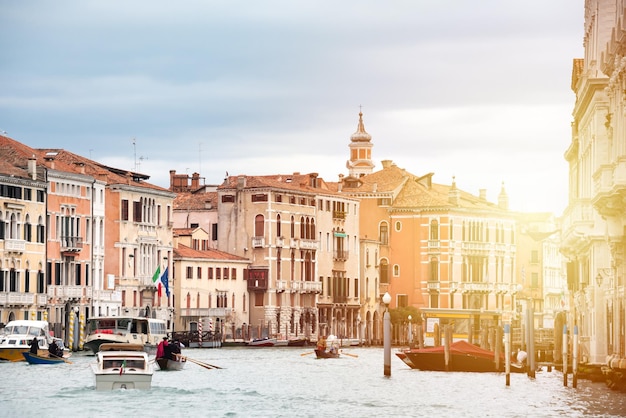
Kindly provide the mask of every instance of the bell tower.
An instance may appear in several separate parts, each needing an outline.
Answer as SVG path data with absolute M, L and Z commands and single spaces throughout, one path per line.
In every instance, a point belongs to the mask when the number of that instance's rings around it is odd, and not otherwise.
M 349 146 L 350 150 L 350 159 L 347 161 L 346 166 L 349 171 L 348 175 L 356 178 L 373 173 L 374 164 L 371 158 L 371 150 L 373 146 L 371 142 L 371 135 L 365 131 L 363 120 L 363 113 L 359 112 L 359 120 L 356 132 L 351 135 L 351 141 Z

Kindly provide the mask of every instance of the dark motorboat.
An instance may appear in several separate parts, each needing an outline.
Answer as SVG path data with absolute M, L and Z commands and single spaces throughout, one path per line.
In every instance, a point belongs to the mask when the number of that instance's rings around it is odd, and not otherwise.
M 495 353 L 489 350 L 483 349 L 460 339 L 449 346 L 449 360 L 446 368 L 445 347 L 441 346 L 418 349 L 410 349 L 395 354 L 412 368 L 427 371 L 477 372 L 505 372 L 505 366 L 504 356 L 501 356 L 498 369 L 496 366 L 495 357 Z M 510 372 L 525 372 L 524 368 L 517 364 L 511 363 Z M 407 360 L 402 358 L 406 356 Z

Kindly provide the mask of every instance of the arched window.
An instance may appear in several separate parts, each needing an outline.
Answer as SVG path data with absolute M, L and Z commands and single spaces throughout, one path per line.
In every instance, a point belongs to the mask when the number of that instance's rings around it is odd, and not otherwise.
M 386 245 L 389 243 L 388 225 L 387 222 L 381 222 L 380 226 L 379 227 L 379 240 L 381 244 Z
M 439 238 L 439 226 L 437 220 L 435 220 L 433 219 L 430 224 L 430 239 L 433 240 L 438 240 Z
M 439 281 L 439 265 L 438 261 L 436 257 L 432 257 L 430 263 L 429 281 Z
M 281 218 L 280 214 L 277 214 L 276 219 L 276 236 L 281 238 L 282 234 L 281 222 Z
M 291 227 L 290 236 L 291 238 L 295 238 L 295 219 L 293 215 L 291 218 Z
M 301 217 L 300 224 L 300 238 L 302 239 L 306 239 L 305 224 L 305 222 L 304 217 Z
M 257 214 L 255 218 L 255 236 L 258 237 L 263 237 L 264 235 L 264 216 L 260 214 Z
M 380 282 L 382 284 L 388 284 L 389 282 L 389 268 L 388 261 L 385 259 L 381 259 L 379 268 Z

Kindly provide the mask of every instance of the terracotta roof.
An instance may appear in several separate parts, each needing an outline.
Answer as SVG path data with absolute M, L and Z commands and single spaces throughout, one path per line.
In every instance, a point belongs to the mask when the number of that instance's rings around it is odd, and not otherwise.
M 177 248 L 174 248 L 174 258 L 196 258 L 209 260 L 236 261 L 249 261 L 249 259 L 228 253 L 214 249 L 211 249 L 202 251 L 191 248 L 182 244 L 178 244 Z
M 218 190 L 230 189 L 237 188 L 240 177 L 245 177 L 246 189 L 263 188 L 273 188 L 317 194 L 326 193 L 333 194 L 337 193 L 316 173 L 304 174 L 296 173 L 291 174 L 282 174 L 255 176 L 249 176 L 245 175 L 237 176 L 231 176 L 227 177 L 222 185 L 218 186 Z M 316 183 L 316 187 L 312 186 Z
M 43 165 L 41 160 L 37 157 L 35 150 L 13 139 L 0 134 L 0 174 L 23 178 L 32 178 L 28 172 L 28 160 L 34 156 L 37 161 L 36 166 L 41 167 Z M 37 179 L 45 182 L 45 177 L 43 168 L 39 168 L 37 171 L 38 174 Z
M 174 210 L 191 210 L 195 211 L 208 210 L 217 210 L 217 192 L 203 192 L 199 193 L 187 192 L 178 193 L 173 204 Z M 209 208 L 206 206 L 208 205 L 212 206 Z
M 450 193 L 452 189 L 457 189 L 455 185 L 443 185 L 432 182 L 432 174 L 421 176 L 414 175 L 394 164 L 389 164 L 385 167 L 374 173 L 360 177 L 361 186 L 356 188 L 343 187 L 345 193 L 359 194 L 364 193 L 374 194 L 391 193 L 393 197 L 393 208 L 445 208 L 462 207 L 476 209 L 483 208 L 498 209 L 497 205 L 472 194 L 458 189 L 458 204 L 450 203 Z
M 169 192 L 168 189 L 146 182 L 149 176 L 144 174 L 134 172 L 127 170 L 107 166 L 63 149 L 37 149 L 38 156 L 45 164 L 49 168 L 54 167 L 55 170 L 70 172 L 92 176 L 98 180 L 105 181 L 107 185 L 123 184 L 128 185 L 156 190 Z

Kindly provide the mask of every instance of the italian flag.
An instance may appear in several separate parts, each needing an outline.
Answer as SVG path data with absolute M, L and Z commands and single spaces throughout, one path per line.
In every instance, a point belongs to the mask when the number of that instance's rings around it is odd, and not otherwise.
M 162 297 L 162 288 L 164 287 L 168 298 L 170 295 L 169 287 L 168 280 L 169 282 L 168 271 L 167 267 L 161 275 L 160 266 L 158 266 L 152 278 L 153 283 L 158 287 L 158 297 Z
M 120 368 L 120 377 L 123 374 L 125 366 L 126 366 L 126 360 L 124 359 L 122 364 Z

